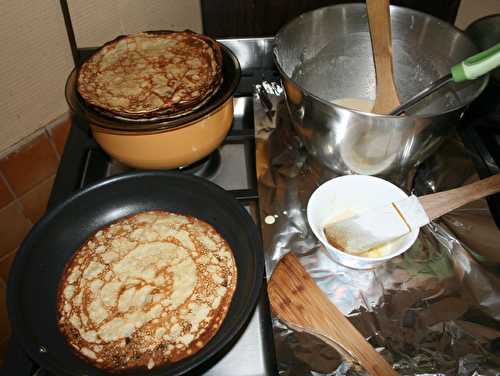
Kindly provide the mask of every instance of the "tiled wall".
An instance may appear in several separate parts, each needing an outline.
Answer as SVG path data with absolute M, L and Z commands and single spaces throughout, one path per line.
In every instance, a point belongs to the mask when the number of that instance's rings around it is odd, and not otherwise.
M 49 1 L 15 0 L 17 1 L 1 1 L 0 44 L 1 56 L 0 73 L 2 88 L 0 92 L 0 111 L 2 118 L 0 125 L 0 151 L 24 138 L 67 110 L 67 104 L 64 97 L 64 85 L 73 66 L 73 62 L 59 2 Z M 145 1 L 105 0 L 67 0 L 75 32 L 75 36 L 79 47 L 99 46 L 119 35 L 141 31 L 166 29 L 181 30 L 188 28 L 198 32 L 202 31 L 200 0 L 149 0 Z
M 18 247 L 32 226 L 43 215 L 59 163 L 70 126 L 70 119 L 66 117 L 47 127 L 42 129 L 22 143 L 5 152 L 0 158 L 0 363 L 4 353 L 10 333 L 7 316 L 6 303 L 6 284 L 10 267 Z

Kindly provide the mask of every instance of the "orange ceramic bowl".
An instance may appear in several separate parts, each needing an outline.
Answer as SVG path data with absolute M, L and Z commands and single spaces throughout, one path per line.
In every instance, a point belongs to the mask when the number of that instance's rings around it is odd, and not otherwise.
M 172 119 L 164 119 L 160 117 L 148 119 L 129 119 L 103 112 L 85 103 L 76 90 L 77 69 L 72 71 L 66 83 L 66 99 L 73 112 L 87 120 L 96 141 L 110 156 L 128 166 L 141 169 L 171 169 L 191 164 L 205 157 L 217 148 L 222 142 L 230 129 L 233 118 L 233 95 L 240 78 L 240 68 L 238 60 L 229 49 L 221 45 L 223 53 L 223 83 L 216 93 L 201 107 L 192 113 Z
M 204 117 L 180 127 L 155 133 L 140 132 L 134 133 L 129 133 L 110 130 L 91 123 L 92 132 L 97 143 L 111 156 L 122 163 L 135 168 L 148 169 L 170 169 L 188 165 L 205 157 L 217 148 L 222 142 L 230 129 L 233 118 L 233 100 L 231 96 L 223 105 Z

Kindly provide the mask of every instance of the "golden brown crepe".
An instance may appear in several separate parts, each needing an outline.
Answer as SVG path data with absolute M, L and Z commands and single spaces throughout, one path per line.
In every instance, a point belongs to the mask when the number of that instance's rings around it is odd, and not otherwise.
M 118 115 L 131 118 L 186 114 L 199 107 L 219 88 L 222 81 L 222 53 L 219 44 L 211 38 L 188 31 L 179 32 L 165 31 L 157 31 L 119 37 L 106 44 L 86 61 L 79 69 L 77 83 L 77 90 L 86 102 L 102 110 Z
M 140 367 L 152 368 L 168 362 L 175 362 L 199 351 L 217 332 L 228 310 L 236 285 L 237 270 L 231 249 L 213 227 L 199 219 L 163 211 L 151 211 L 137 214 L 119 221 L 99 231 L 84 243 L 67 264 L 59 285 L 57 310 L 60 331 L 78 355 L 99 368 L 117 371 Z

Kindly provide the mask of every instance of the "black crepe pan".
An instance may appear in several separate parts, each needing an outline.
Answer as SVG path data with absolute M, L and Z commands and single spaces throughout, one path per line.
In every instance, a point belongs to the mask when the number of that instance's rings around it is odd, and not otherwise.
M 42 367 L 57 375 L 109 375 L 106 371 L 100 370 L 80 359 L 67 344 L 57 328 L 56 315 L 56 294 L 59 281 L 65 264 L 85 240 L 100 228 L 118 219 L 141 211 L 160 209 L 193 216 L 210 223 L 226 240 L 233 250 L 237 268 L 237 286 L 227 315 L 219 330 L 207 345 L 195 354 L 178 362 L 149 370 L 141 369 L 126 372 L 130 375 L 182 375 L 205 364 L 225 350 L 243 329 L 255 307 L 264 277 L 263 254 L 258 230 L 248 213 L 228 192 L 208 181 L 198 177 L 166 172 L 134 172 L 106 179 L 77 192 L 46 214 L 32 229 L 18 251 L 10 273 L 8 287 L 8 311 L 13 330 L 13 334 L 31 358 Z

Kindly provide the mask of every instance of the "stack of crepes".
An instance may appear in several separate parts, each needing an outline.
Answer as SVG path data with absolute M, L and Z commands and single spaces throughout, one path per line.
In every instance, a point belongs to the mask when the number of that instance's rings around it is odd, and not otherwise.
M 107 43 L 82 64 L 78 73 L 77 90 L 85 102 L 106 115 L 135 119 L 161 117 L 165 119 L 174 118 L 191 113 L 206 103 L 222 84 L 222 54 L 220 45 L 214 39 L 188 31 L 177 32 L 171 31 L 152 31 L 119 37 Z

